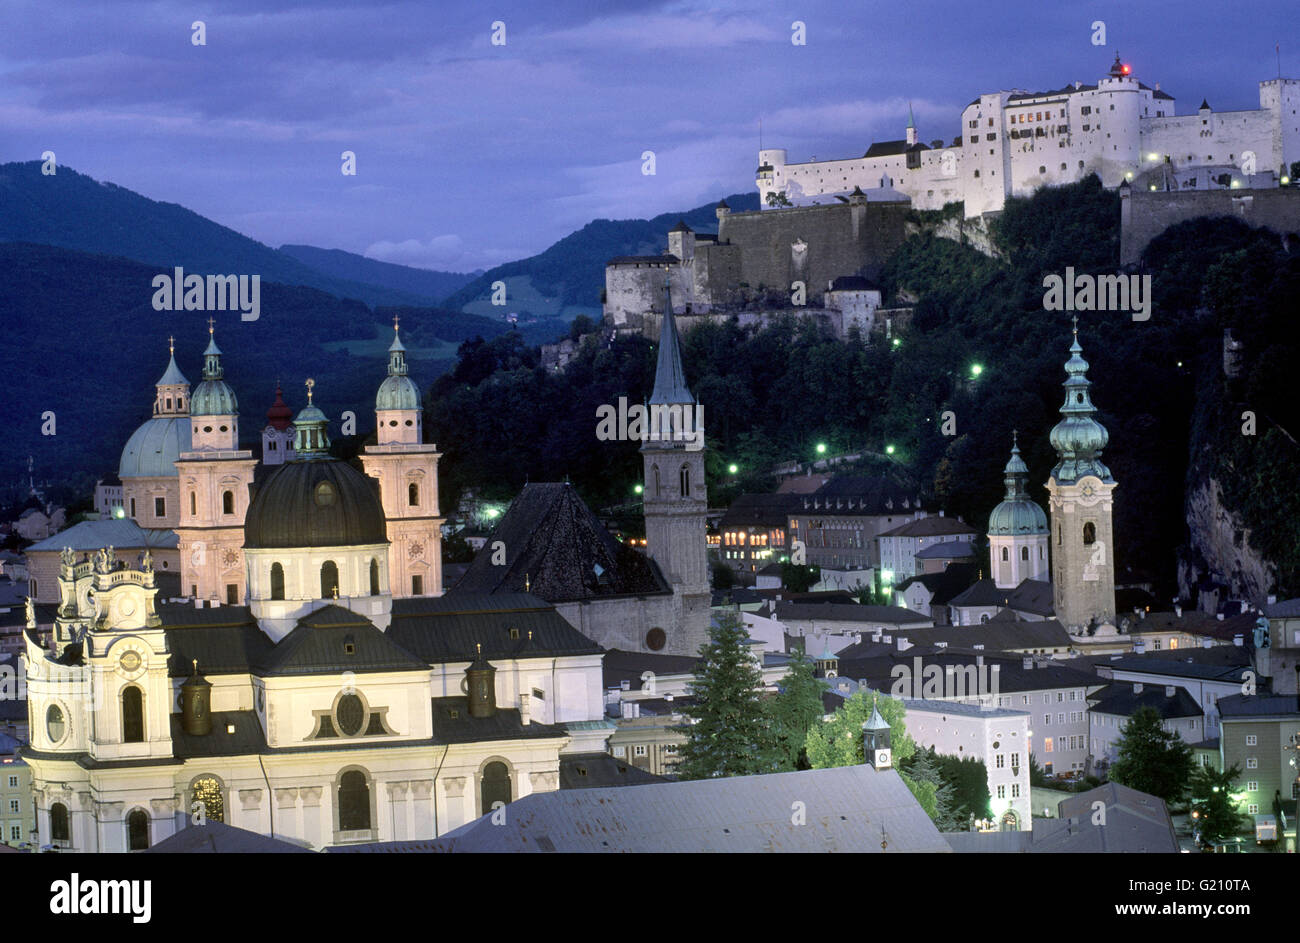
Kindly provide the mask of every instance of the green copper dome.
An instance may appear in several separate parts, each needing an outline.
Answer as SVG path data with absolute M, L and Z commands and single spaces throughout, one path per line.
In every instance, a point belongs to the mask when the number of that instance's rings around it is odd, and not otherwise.
M 210 342 L 204 353 L 203 379 L 191 394 L 190 413 L 194 416 L 210 416 L 237 415 L 238 410 L 237 400 L 233 391 L 223 379 L 224 371 L 221 362 L 221 351 L 216 345 L 211 324 L 210 325 Z
M 1090 474 L 1107 483 L 1113 482 L 1110 471 L 1100 459 L 1101 452 L 1108 442 L 1108 432 L 1094 417 L 1096 410 L 1090 399 L 1089 389 L 1091 385 L 1086 376 L 1088 364 L 1082 357 L 1082 349 L 1078 341 L 1077 322 L 1076 318 L 1070 359 L 1066 362 L 1065 401 L 1059 412 L 1063 418 L 1050 432 L 1050 441 L 1057 452 L 1059 461 L 1052 472 L 1052 478 L 1059 483 L 1072 483 Z
M 415 384 L 408 376 L 408 368 L 405 357 L 406 349 L 397 334 L 397 319 L 394 318 L 395 337 L 389 349 L 390 357 L 388 369 L 388 376 L 381 384 L 376 397 L 376 410 L 418 410 L 422 408 L 421 396 Z
M 1004 471 L 1006 488 L 1005 499 L 995 507 L 990 516 L 988 531 L 989 536 L 1010 536 L 1044 534 L 1049 533 L 1046 515 L 1040 506 L 1029 497 L 1026 490 L 1028 469 L 1021 458 L 1018 447 L 1013 440 L 1012 453 Z
M 186 416 L 151 417 L 132 434 L 122 452 L 119 467 L 119 475 L 122 479 L 141 477 L 176 477 L 178 473 L 174 463 L 181 452 L 190 450 L 192 446 L 190 419 Z

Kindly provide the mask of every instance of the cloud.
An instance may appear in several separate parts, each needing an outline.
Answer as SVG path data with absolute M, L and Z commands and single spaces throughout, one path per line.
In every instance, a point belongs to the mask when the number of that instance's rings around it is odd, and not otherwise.
M 366 257 L 380 261 L 439 271 L 464 272 L 488 268 L 533 254 L 530 250 L 520 247 L 493 248 L 489 247 L 467 248 L 461 236 L 454 234 L 447 234 L 432 237 L 426 240 L 410 239 L 395 242 L 382 240 L 369 245 L 363 253 Z

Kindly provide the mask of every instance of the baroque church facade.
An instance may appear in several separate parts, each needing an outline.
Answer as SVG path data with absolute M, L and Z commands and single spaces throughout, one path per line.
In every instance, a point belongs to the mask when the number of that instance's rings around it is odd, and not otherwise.
M 72 851 L 126 851 L 146 848 L 184 828 L 216 820 L 311 847 L 435 837 L 525 794 L 558 788 L 561 757 L 604 752 L 609 722 L 604 720 L 601 648 L 531 593 L 442 596 L 436 448 L 422 442 L 420 401 L 397 333 L 376 402 L 377 440 L 361 458 L 365 474 L 329 454 L 328 420 L 309 381 L 306 406 L 290 421 L 279 390 L 263 436 L 265 462 L 238 448 L 238 402 L 226 382 L 211 325 L 201 384 L 192 393 L 173 356 L 157 388 L 154 416 L 129 440 L 122 463 L 127 508 L 154 526 L 173 526 L 182 540 L 182 583 L 194 598 L 161 600 L 151 554 L 128 567 L 107 547 L 85 560 L 65 549 L 57 575 L 60 598 L 51 646 L 44 646 L 30 619 L 24 650 L 31 740 L 23 755 L 32 770 L 40 843 Z

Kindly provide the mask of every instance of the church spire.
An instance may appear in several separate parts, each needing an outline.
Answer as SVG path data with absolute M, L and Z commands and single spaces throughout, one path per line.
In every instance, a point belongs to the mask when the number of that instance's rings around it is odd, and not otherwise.
M 388 371 L 388 376 L 407 376 L 408 369 L 405 357 L 406 349 L 400 340 L 399 331 L 399 316 L 393 316 L 394 338 L 389 348 L 390 357 Z
M 208 324 L 210 339 L 207 347 L 204 352 L 204 365 L 202 373 L 203 379 L 208 380 L 222 379 L 224 373 L 221 361 L 222 352 L 216 344 L 214 336 L 214 319 L 209 317 Z
M 1101 452 L 1108 442 L 1108 432 L 1094 417 L 1097 410 L 1090 398 L 1090 382 L 1086 376 L 1089 365 L 1083 358 L 1078 336 L 1077 317 L 1075 317 L 1070 357 L 1064 366 L 1068 377 L 1064 382 L 1065 400 L 1060 410 L 1062 419 L 1051 431 L 1050 440 L 1058 455 L 1059 461 L 1051 475 L 1059 482 L 1071 482 L 1088 475 L 1094 475 L 1102 481 L 1113 481 L 1110 471 L 1100 460 Z
M 670 282 L 666 278 L 664 288 L 664 315 L 662 320 L 654 388 L 649 401 L 651 405 L 659 404 L 676 405 L 694 404 L 695 400 L 687 385 L 680 355 L 680 342 L 672 306 Z
M 1011 456 L 1004 470 L 1005 500 L 1009 501 L 1028 500 L 1026 485 L 1028 474 L 1028 468 L 1020 456 L 1016 430 L 1013 430 L 1013 447 L 1011 451 Z

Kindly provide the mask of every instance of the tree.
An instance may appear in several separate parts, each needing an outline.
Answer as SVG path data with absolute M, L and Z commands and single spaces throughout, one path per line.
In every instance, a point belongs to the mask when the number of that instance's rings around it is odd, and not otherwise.
M 972 819 L 992 819 L 986 766 L 982 761 L 971 756 L 960 756 L 938 755 L 937 761 L 943 780 L 953 786 L 952 808 L 961 829 Z
M 1033 753 L 1030 753 L 1028 770 L 1031 787 L 1047 787 L 1049 783 L 1044 770 L 1039 766 Z
M 1206 844 L 1222 841 L 1232 838 L 1243 829 L 1247 820 L 1237 809 L 1236 803 L 1232 795 L 1234 782 L 1240 774 L 1239 768 L 1235 765 L 1222 773 L 1208 766 L 1197 766 L 1193 772 L 1190 781 L 1191 813 L 1198 840 Z
M 818 769 L 861 764 L 865 762 L 862 726 L 870 718 L 874 704 L 885 721 L 890 725 L 892 760 L 896 768 L 911 758 L 916 751 L 915 742 L 907 731 L 904 721 L 906 710 L 902 701 L 861 688 L 835 712 L 831 719 L 810 729 L 805 745 L 811 768 Z
M 713 590 L 724 590 L 731 589 L 736 583 L 735 575 L 731 568 L 724 563 L 716 561 L 711 565 L 712 583 Z
M 701 648 L 701 658 L 692 686 L 694 705 L 683 710 L 691 723 L 676 729 L 687 738 L 679 752 L 678 775 L 685 779 L 699 779 L 723 776 L 746 775 L 770 771 L 773 766 L 773 753 L 766 715 L 761 699 L 762 674 L 746 642 L 747 634 L 737 612 L 722 612 L 711 631 L 709 643 Z
M 966 829 L 967 818 L 957 808 L 955 799 L 956 791 L 954 784 L 947 780 L 934 748 L 919 749 L 908 764 L 905 773 L 918 800 L 940 831 L 957 831 Z
M 787 673 L 780 683 L 780 692 L 765 703 L 766 710 L 778 766 L 782 770 L 811 769 L 805 751 L 805 745 L 809 731 L 820 722 L 825 713 L 822 696 L 827 687 L 825 682 L 815 677 L 813 664 L 801 650 L 795 649 Z
M 781 563 L 782 586 L 793 592 L 806 592 L 820 580 L 820 567 L 799 565 L 790 563 Z
M 1119 758 L 1110 766 L 1109 780 L 1157 796 L 1169 804 L 1177 803 L 1186 792 L 1193 767 L 1192 749 L 1178 735 L 1165 731 L 1159 713 L 1152 707 L 1140 707 L 1129 720 L 1118 745 Z
M 793 205 L 792 203 L 783 191 L 771 191 L 766 196 L 766 201 L 769 207 L 789 207 Z

